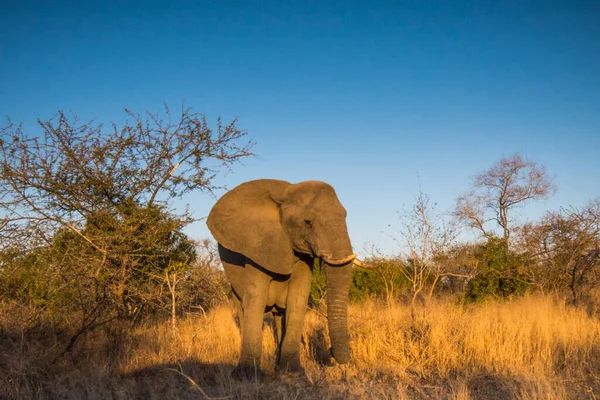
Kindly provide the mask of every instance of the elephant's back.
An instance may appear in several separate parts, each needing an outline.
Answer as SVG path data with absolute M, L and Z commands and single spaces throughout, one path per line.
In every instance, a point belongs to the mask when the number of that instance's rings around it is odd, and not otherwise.
M 244 202 L 248 205 L 250 202 L 263 199 L 267 199 L 280 196 L 283 191 L 291 185 L 289 182 L 281 180 L 271 179 L 259 179 L 245 182 L 237 186 L 226 193 L 219 199 L 213 208 L 218 207 L 220 203 L 226 203 L 230 206 L 229 202 Z

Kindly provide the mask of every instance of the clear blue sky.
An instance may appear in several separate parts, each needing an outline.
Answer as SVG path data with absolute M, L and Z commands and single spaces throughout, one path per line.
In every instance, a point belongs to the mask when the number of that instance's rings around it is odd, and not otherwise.
M 471 177 L 502 157 L 517 152 L 547 167 L 560 188 L 556 197 L 521 210 L 522 218 L 536 219 L 546 210 L 570 205 L 581 206 L 600 195 L 600 1 L 583 1 L 338 1 L 41 1 L 0 1 L 0 113 L 33 127 L 36 118 L 49 118 L 59 110 L 72 110 L 85 119 L 120 120 L 123 106 L 139 111 L 159 111 L 164 101 L 177 108 L 182 101 L 214 121 L 218 114 L 228 119 L 238 115 L 240 124 L 258 144 L 254 150 L 261 158 L 249 159 L 219 180 L 230 187 L 250 179 L 270 177 L 294 182 L 313 178 L 331 183 L 349 212 L 348 223 L 354 246 L 359 252 L 369 242 L 394 252 L 389 225 L 398 226 L 397 210 L 412 203 L 420 180 L 422 188 L 438 205 L 439 212 L 451 208 L 457 195 L 468 189 Z M 198 218 L 206 215 L 215 200 L 208 195 L 191 195 L 184 199 Z M 192 225 L 187 232 L 198 239 L 210 235 L 203 222 Z

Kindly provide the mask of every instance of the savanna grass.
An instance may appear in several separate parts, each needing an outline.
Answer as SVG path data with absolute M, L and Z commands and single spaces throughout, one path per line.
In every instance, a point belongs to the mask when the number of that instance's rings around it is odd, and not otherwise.
M 140 327 L 131 332 L 123 331 L 118 335 L 104 333 L 100 330 L 86 339 L 71 356 L 51 363 L 53 348 L 48 340 L 20 340 L 28 337 L 10 313 L 2 314 L 0 394 L 8 398 L 86 398 L 145 399 L 221 397 L 267 399 L 290 398 L 358 398 L 539 399 L 600 398 L 600 319 L 555 298 L 530 296 L 510 302 L 463 306 L 454 301 L 436 301 L 412 309 L 400 304 L 385 305 L 372 299 L 361 305 L 351 305 L 349 314 L 352 360 L 349 364 L 329 366 L 326 319 L 320 312 L 311 310 L 306 317 L 301 360 L 306 370 L 306 377 L 275 374 L 275 342 L 270 318 L 265 321 L 262 364 L 267 376 L 261 381 L 239 382 L 229 377 L 239 354 L 240 336 L 231 306 L 222 306 L 214 309 L 206 315 L 196 314 L 179 319 L 175 332 L 168 322 Z M 59 335 L 53 338 L 59 344 Z

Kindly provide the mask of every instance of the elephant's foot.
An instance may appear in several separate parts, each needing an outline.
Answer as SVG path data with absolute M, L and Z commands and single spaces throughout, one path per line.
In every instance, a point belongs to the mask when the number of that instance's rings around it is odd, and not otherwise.
M 252 365 L 237 365 L 232 372 L 232 377 L 237 380 L 249 380 L 262 379 L 264 376 L 264 374 L 259 367 Z

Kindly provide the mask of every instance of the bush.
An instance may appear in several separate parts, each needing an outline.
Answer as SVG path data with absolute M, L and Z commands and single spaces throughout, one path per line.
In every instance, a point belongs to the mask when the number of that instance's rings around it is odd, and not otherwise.
M 529 286 L 526 276 L 521 271 L 522 267 L 526 265 L 527 261 L 525 257 L 515 253 L 509 249 L 506 243 L 503 239 L 492 237 L 486 243 L 479 246 L 475 253 L 475 258 L 480 261 L 481 271 L 479 274 L 469 281 L 465 298 L 470 301 L 481 301 L 491 297 L 498 298 L 506 298 L 516 296 L 522 296 L 526 291 Z
M 390 259 L 390 260 L 379 259 L 374 262 L 378 265 L 378 269 L 370 269 L 354 268 L 352 274 L 352 281 L 349 293 L 349 298 L 351 302 L 362 302 L 369 298 L 385 298 L 396 297 L 408 288 L 410 284 L 404 275 L 400 272 L 397 260 Z M 327 285 L 325 272 L 320 261 L 315 258 L 313 269 L 313 274 L 309 302 L 313 305 L 321 303 L 324 301 L 327 291 Z

